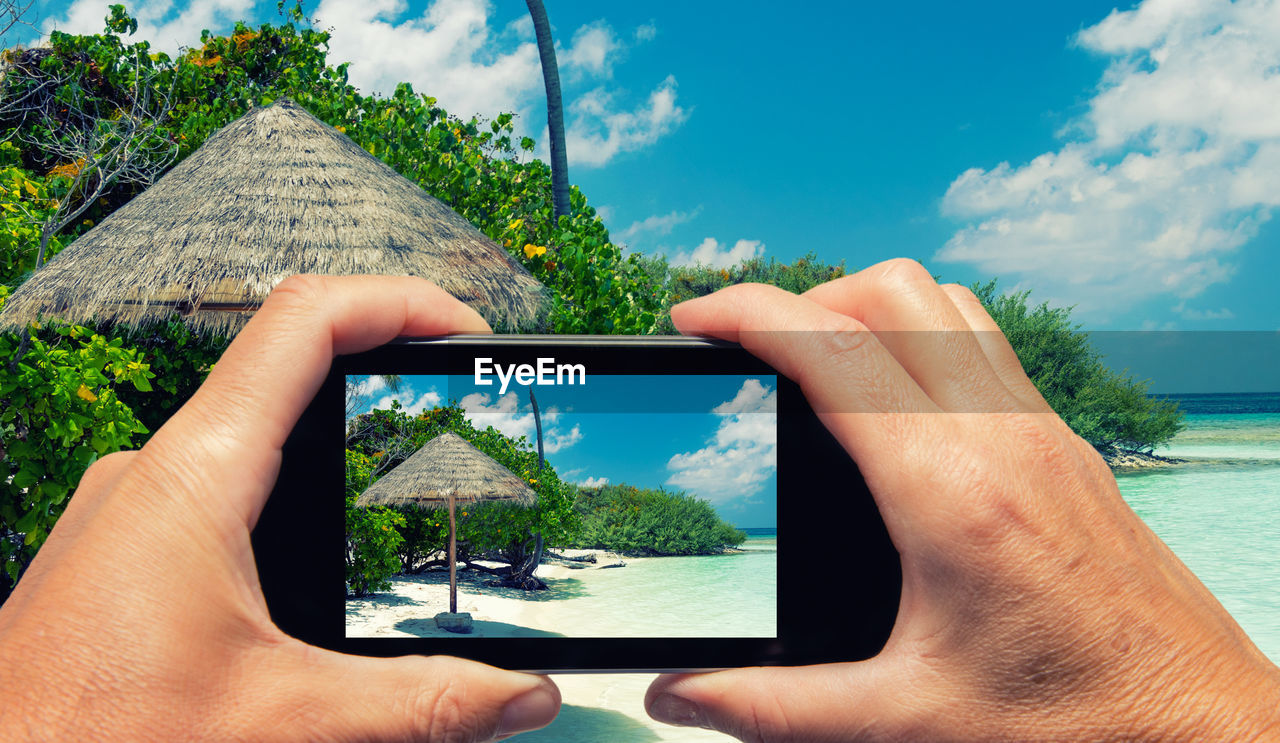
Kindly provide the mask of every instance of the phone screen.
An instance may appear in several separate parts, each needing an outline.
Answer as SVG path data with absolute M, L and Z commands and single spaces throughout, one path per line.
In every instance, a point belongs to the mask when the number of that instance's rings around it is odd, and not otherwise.
M 581 364 L 562 370 L 547 355 L 524 371 L 500 368 L 481 355 L 472 375 L 348 375 L 345 382 L 346 491 L 380 496 L 360 505 L 396 520 L 398 573 L 364 596 L 349 596 L 345 605 L 346 637 L 744 637 L 777 637 L 778 528 L 777 377 L 764 374 L 690 374 L 654 375 L 588 373 Z M 455 605 L 473 619 L 465 633 L 448 630 L 433 618 L 450 607 L 448 497 L 455 499 Z M 350 565 L 384 533 L 367 517 L 349 526 L 345 547 Z M 531 503 L 515 503 L 507 473 L 536 494 Z M 447 433 L 461 434 L 476 451 L 433 445 Z M 514 580 L 539 548 L 543 550 L 526 588 Z

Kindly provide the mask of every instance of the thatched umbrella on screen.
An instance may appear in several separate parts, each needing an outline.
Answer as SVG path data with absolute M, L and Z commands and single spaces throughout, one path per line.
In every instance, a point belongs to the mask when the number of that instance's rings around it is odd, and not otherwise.
M 502 501 L 530 507 L 536 503 L 536 493 L 520 478 L 455 433 L 446 432 L 431 440 L 367 489 L 357 498 L 356 505 L 360 507 L 413 505 L 425 509 L 448 507 L 449 517 L 450 615 L 457 615 L 456 582 L 456 505 L 488 501 Z
M 429 279 L 471 306 L 492 323 L 512 329 L 533 325 L 544 309 L 544 287 L 509 254 L 454 211 L 393 170 L 335 128 L 323 123 L 287 98 L 253 110 L 216 133 L 156 183 L 73 242 L 13 293 L 0 317 L 0 328 L 18 329 L 42 318 L 57 317 L 76 322 L 143 324 L 166 321 L 177 311 L 197 332 L 235 334 L 278 282 L 295 273 L 412 275 Z

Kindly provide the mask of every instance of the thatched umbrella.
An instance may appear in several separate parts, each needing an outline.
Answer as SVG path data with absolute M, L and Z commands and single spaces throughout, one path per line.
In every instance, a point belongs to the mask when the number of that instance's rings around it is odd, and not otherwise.
M 235 334 L 278 282 L 295 273 L 416 275 L 430 280 L 476 309 L 489 320 L 513 328 L 531 325 L 544 308 L 544 287 L 499 246 L 456 213 L 343 135 L 286 98 L 271 105 L 253 110 L 221 130 L 149 188 L 72 243 L 13 293 L 0 317 L 0 328 L 17 329 L 42 317 L 58 317 L 83 324 L 91 321 L 142 324 L 167 320 L 176 310 L 198 331 Z
M 455 433 L 446 432 L 431 440 L 367 489 L 356 500 L 358 507 L 415 505 L 426 510 L 447 506 L 449 511 L 450 614 L 457 614 L 456 587 L 456 502 L 473 503 L 483 501 L 504 501 L 531 507 L 536 501 L 536 493 L 520 478 Z

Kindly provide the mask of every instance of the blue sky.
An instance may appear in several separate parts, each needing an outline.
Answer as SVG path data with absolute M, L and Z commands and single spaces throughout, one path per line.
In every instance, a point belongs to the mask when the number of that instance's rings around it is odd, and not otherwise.
M 603 213 L 615 239 L 638 251 L 719 264 L 755 254 L 790 261 L 808 251 L 855 269 L 896 255 L 918 258 L 944 280 L 966 282 L 999 276 L 1005 289 L 1030 289 L 1033 299 L 1072 306 L 1086 327 L 1101 329 L 1278 330 L 1280 309 L 1272 283 L 1280 268 L 1280 229 L 1269 220 L 1280 195 L 1280 8 L 1278 2 L 1163 1 L 1116 8 L 1112 2 L 1032 3 L 810 3 L 782 12 L 776 4 L 725 1 L 612 3 L 548 0 L 569 108 L 571 178 Z M 306 9 L 334 30 L 331 61 L 351 60 L 352 81 L 369 93 L 408 79 L 457 114 L 517 112 L 527 132 L 544 142 L 542 82 L 524 3 L 475 0 L 315 0 Z M 143 35 L 164 49 L 197 42 L 201 27 L 224 33 L 238 17 L 256 23 L 276 16 L 272 0 L 152 0 L 131 4 Z M 107 4 L 98 0 L 44 2 L 39 23 L 74 31 L 98 31 Z
M 589 375 L 585 385 L 535 386 L 542 421 L 545 455 L 562 479 L 587 486 L 623 483 L 640 487 L 680 490 L 708 500 L 726 521 L 745 527 L 776 527 L 777 466 L 776 381 L 775 377 Z M 492 427 L 511 437 L 525 436 L 536 447 L 535 424 L 526 388 L 513 383 L 501 396 L 497 385 L 477 386 L 473 376 L 405 376 L 398 390 L 390 391 L 380 377 L 353 377 L 353 394 L 361 402 L 351 407 L 353 414 L 388 408 L 395 399 L 411 414 L 454 400 L 459 402 L 476 428 Z

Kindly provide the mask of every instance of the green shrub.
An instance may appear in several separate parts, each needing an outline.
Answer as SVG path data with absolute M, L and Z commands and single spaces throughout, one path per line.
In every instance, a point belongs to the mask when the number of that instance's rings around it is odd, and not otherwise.
M 0 444 L 4 464 L 0 472 L 0 560 L 4 566 L 0 597 L 5 598 L 50 532 L 87 467 L 103 455 L 128 448 L 147 430 L 118 396 L 126 387 L 149 391 L 152 375 L 135 350 L 124 348 L 118 339 L 109 339 L 78 326 L 55 326 L 43 329 L 25 347 L 20 336 L 10 333 L 0 334 Z
M 1049 307 L 1045 302 L 1032 308 L 1028 306 L 1029 291 L 999 296 L 996 280 L 971 287 L 1009 340 L 1025 371 L 1049 404 L 1077 434 L 1100 450 L 1148 451 L 1169 441 L 1183 428 L 1182 413 L 1175 402 L 1151 398 L 1147 393 L 1148 384 L 1110 370 L 1104 365 L 1079 326 L 1071 321 L 1069 309 Z
M 669 334 L 676 333 L 669 317 L 670 307 L 681 302 L 707 295 L 726 287 L 743 283 L 761 283 L 775 286 L 799 294 L 819 285 L 846 275 L 844 261 L 832 266 L 821 261 L 811 252 L 789 264 L 781 262 L 774 258 L 754 258 L 728 268 L 714 268 L 706 266 L 668 266 L 663 258 L 647 258 L 642 261 L 641 268 L 648 276 L 665 284 L 666 296 L 658 332 Z
M 715 554 L 745 541 L 746 534 L 721 520 L 708 502 L 680 492 L 646 489 L 621 484 L 604 486 L 598 489 L 579 489 L 576 506 L 582 521 L 581 536 L 567 544 L 572 547 L 609 550 L 628 555 L 659 556 Z
M 369 479 L 371 464 L 370 458 L 360 453 L 348 451 L 346 455 L 346 548 L 345 557 L 347 590 L 350 596 L 360 597 L 390 588 L 389 577 L 398 572 L 400 565 L 396 552 L 404 540 L 398 529 L 405 525 L 404 517 L 389 508 L 357 508 L 355 501 Z

